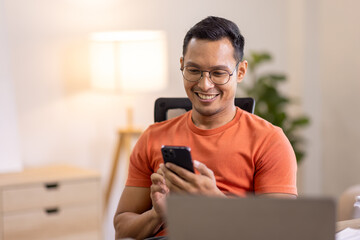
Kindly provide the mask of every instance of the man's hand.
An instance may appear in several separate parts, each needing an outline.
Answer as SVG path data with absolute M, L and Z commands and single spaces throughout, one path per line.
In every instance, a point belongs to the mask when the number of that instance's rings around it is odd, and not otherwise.
M 161 168 L 159 168 L 157 172 L 152 174 L 151 177 L 151 181 L 152 181 L 150 197 L 151 197 L 153 207 L 158 216 L 163 220 L 166 215 L 166 197 L 169 192 L 169 190 L 165 183 L 164 173 L 163 172 Z
M 195 174 L 189 171 L 174 164 L 170 163 L 166 163 L 166 165 L 161 164 L 160 167 L 161 170 L 165 179 L 166 185 L 171 192 L 184 193 L 196 194 L 210 196 L 225 196 L 217 187 L 215 177 L 213 171 L 206 167 L 206 165 L 194 160 L 194 166 L 200 174 Z

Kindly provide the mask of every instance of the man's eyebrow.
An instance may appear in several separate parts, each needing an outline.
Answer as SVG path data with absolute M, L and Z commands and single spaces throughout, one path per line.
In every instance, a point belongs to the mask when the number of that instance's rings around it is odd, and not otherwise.
M 229 70 L 229 67 L 226 65 L 214 65 L 216 66 L 212 66 L 208 69 L 222 69 Z M 187 67 L 195 67 L 201 69 L 202 67 L 200 65 L 193 62 L 188 62 L 184 65 Z
M 195 67 L 200 68 L 200 65 L 197 64 L 193 62 L 188 62 L 184 65 L 187 67 L 192 66 L 190 67 Z

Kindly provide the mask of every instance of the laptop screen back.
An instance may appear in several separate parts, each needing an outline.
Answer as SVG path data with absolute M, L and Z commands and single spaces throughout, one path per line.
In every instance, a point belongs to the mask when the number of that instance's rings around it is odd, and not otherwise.
M 201 196 L 189 196 L 171 195 L 168 200 L 168 235 L 171 240 L 190 239 L 242 239 L 261 240 L 265 239 L 274 240 L 310 240 L 308 239 L 324 240 L 335 239 L 335 202 L 331 199 L 316 198 L 306 199 L 281 199 L 259 198 L 233 198 L 229 199 L 221 198 L 209 198 Z

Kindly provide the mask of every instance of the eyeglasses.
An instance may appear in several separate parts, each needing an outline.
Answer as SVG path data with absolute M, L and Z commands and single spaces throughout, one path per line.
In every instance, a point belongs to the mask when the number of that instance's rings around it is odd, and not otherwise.
M 219 69 L 215 69 L 210 71 L 203 71 L 191 66 L 185 67 L 180 69 L 185 80 L 192 82 L 196 82 L 200 81 L 203 77 L 204 76 L 203 72 L 208 72 L 209 74 L 209 78 L 211 82 L 217 85 L 223 85 L 229 82 L 230 78 L 234 73 L 238 66 L 239 62 L 238 62 L 235 67 L 235 68 L 231 73 L 226 70 Z

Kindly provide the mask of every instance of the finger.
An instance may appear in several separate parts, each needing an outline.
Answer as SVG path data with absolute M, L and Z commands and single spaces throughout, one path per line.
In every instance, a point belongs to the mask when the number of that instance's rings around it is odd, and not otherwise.
M 167 190 L 164 186 L 158 185 L 153 184 L 153 186 L 152 184 L 150 188 L 151 190 L 151 194 L 159 193 L 164 194 L 168 193 L 167 192 Z
M 162 184 L 160 183 L 164 184 L 165 183 L 165 179 L 164 179 L 163 175 L 161 175 L 157 173 L 153 173 L 151 176 L 151 180 L 153 184 Z
M 164 165 L 163 163 L 161 164 L 160 164 L 158 169 L 157 172 L 159 174 L 163 176 L 164 174 L 162 169 Z
M 174 192 L 180 193 L 181 192 L 185 192 L 186 187 L 185 186 L 189 184 L 172 172 L 168 170 L 168 174 L 165 178 L 166 187 L 173 193 Z
M 180 177 L 188 181 L 192 180 L 194 173 L 191 172 L 181 167 L 171 163 L 166 163 L 165 167 L 171 170 L 171 171 L 175 173 Z
M 204 164 L 196 160 L 192 161 L 194 162 L 194 167 L 198 170 L 200 174 L 208 177 L 212 179 L 215 179 L 213 171 L 210 169 Z
M 150 177 L 152 182 L 155 183 L 159 182 L 160 181 L 161 182 L 163 178 L 163 176 L 157 173 L 152 173 Z
M 169 190 L 165 183 L 165 178 L 162 176 L 157 175 L 159 174 L 152 174 L 151 179 L 152 180 L 151 191 L 154 191 L 162 193 L 168 193 L 169 191 Z
M 178 186 L 174 184 L 171 184 L 171 193 L 182 193 L 186 191 L 182 188 L 181 188 Z
M 161 168 L 164 178 L 168 178 L 175 175 L 176 177 L 176 173 L 166 166 L 164 165 L 162 165 Z
M 187 188 L 189 187 L 189 183 L 185 180 L 177 175 L 176 173 L 169 169 L 165 167 L 164 172 L 165 182 L 167 187 L 172 191 L 177 191 L 181 190 L 183 191 Z
M 191 194 L 196 193 L 196 187 L 195 189 L 192 182 L 188 182 L 183 179 L 179 177 L 175 174 L 174 174 L 168 178 L 165 178 L 166 185 L 168 188 L 172 193 L 176 192 L 177 193 L 189 193 Z

